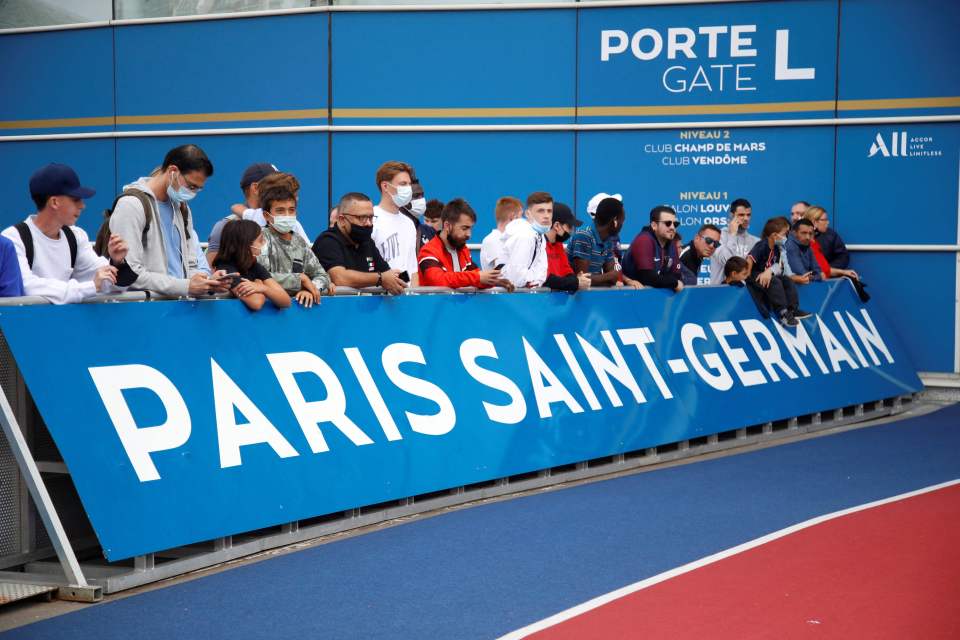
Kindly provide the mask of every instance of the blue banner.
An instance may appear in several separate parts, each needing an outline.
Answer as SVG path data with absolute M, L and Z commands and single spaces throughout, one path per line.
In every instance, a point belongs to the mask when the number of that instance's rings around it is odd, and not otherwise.
M 585 292 L 579 294 L 449 295 L 326 299 L 318 308 L 250 313 L 237 300 L 2 308 L 0 323 L 40 411 L 63 457 L 108 559 L 113 560 L 369 504 L 633 450 L 920 390 L 922 386 L 896 335 L 874 306 L 861 304 L 846 281 L 804 286 L 801 302 L 816 315 L 790 330 L 761 318 L 746 291 L 727 287 L 688 289 L 676 295 L 662 290 Z M 50 346 L 51 336 L 74 336 Z

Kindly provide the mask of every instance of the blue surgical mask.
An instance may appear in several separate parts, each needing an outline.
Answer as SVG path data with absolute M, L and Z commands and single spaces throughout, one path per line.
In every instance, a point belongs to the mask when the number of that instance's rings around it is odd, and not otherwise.
M 545 234 L 550 229 L 550 225 L 545 225 L 535 222 L 531 221 L 531 225 L 535 232 L 541 235 Z
M 410 202 L 410 209 L 412 214 L 418 217 L 424 214 L 426 210 L 426 202 L 425 198 L 422 197 L 414 199 Z
M 171 183 L 167 188 L 167 194 L 171 201 L 177 203 L 185 203 L 191 201 L 196 196 L 196 192 L 188 188 L 185 184 L 180 186 L 177 190 L 173 190 L 173 181 L 171 178 Z
M 775 245 L 779 247 L 783 247 L 785 243 L 785 238 L 781 237 L 779 237 L 775 239 Z
M 412 200 L 412 186 L 408 185 L 396 186 L 396 194 L 391 195 L 395 205 L 398 207 L 404 207 Z

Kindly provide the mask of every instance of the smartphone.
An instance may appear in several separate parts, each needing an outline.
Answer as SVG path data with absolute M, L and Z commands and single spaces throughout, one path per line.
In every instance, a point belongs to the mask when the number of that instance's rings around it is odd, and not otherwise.
M 497 270 L 501 270 L 505 267 L 505 263 L 500 263 L 494 267 L 496 271 Z

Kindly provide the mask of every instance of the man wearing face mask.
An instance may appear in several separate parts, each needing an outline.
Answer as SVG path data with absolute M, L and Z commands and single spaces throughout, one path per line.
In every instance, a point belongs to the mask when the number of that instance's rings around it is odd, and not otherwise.
M 400 211 L 400 207 L 406 207 L 413 199 L 413 168 L 404 162 L 388 161 L 379 167 L 376 174 L 376 182 L 381 195 L 380 203 L 374 208 L 374 219 L 372 237 L 373 241 L 384 260 L 394 269 L 401 273 L 406 273 L 411 285 L 416 286 L 418 277 L 417 256 L 418 225 Z
M 437 229 L 421 222 L 421 217 L 427 212 L 427 203 L 423 186 L 417 176 L 412 176 L 412 200 L 406 205 L 399 208 L 400 212 L 406 215 L 413 223 L 417 229 L 417 250 L 418 254 L 421 247 L 431 240 L 437 234 Z
M 401 278 L 398 269 L 392 269 L 382 256 L 372 240 L 374 208 L 369 197 L 362 193 L 352 192 L 343 196 L 338 203 L 338 216 L 334 226 L 319 235 L 312 247 L 313 252 L 335 285 L 359 288 L 378 286 L 392 294 L 401 294 L 407 285 Z
M 199 193 L 213 172 L 213 166 L 203 150 L 195 145 L 189 144 L 174 148 L 167 153 L 159 170 L 124 187 L 124 191 L 135 190 L 144 193 L 148 211 L 139 197 L 131 195 L 120 196 L 109 220 L 110 233 L 120 235 L 129 247 L 126 260 L 138 277 L 132 288 L 152 291 L 172 296 L 201 295 L 227 291 L 228 281 L 209 276 L 199 265 L 199 243 L 193 224 L 193 216 L 187 203 Z
M 512 284 L 502 278 L 499 270 L 494 269 L 481 271 L 472 261 L 470 251 L 466 246 L 472 234 L 472 229 L 476 222 L 476 215 L 473 209 L 465 200 L 458 198 L 446 204 L 441 214 L 442 231 L 420 249 L 419 266 L 422 285 L 456 288 L 469 287 L 487 288 L 495 286 L 503 286 L 512 290 Z
M 576 218 L 567 204 L 555 202 L 553 210 L 552 223 L 550 228 L 544 235 L 547 242 L 546 249 L 548 261 L 548 275 L 545 281 L 544 285 L 552 289 L 573 293 L 581 289 L 588 289 L 591 285 L 590 275 L 583 273 L 575 274 L 569 263 L 564 243 L 569 240 L 574 229 L 584 224 Z
M 503 277 L 512 282 L 515 287 L 541 287 L 546 279 L 548 263 L 546 252 L 546 241 L 543 236 L 550 228 L 553 212 L 553 197 L 547 192 L 534 192 L 528 196 L 526 203 L 526 216 L 511 221 L 505 228 L 502 236 L 503 248 L 501 259 L 505 262 L 502 271 Z
M 278 186 L 261 191 L 260 200 L 266 225 L 263 233 L 264 245 L 257 259 L 279 285 L 300 305 L 307 308 L 319 303 L 321 293 L 332 294 L 333 290 L 329 277 L 305 241 L 294 232 L 297 215 L 295 194 L 286 187 Z

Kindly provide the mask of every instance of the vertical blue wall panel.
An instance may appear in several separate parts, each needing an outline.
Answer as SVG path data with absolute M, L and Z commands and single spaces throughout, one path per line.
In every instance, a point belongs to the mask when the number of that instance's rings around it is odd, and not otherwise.
M 947 97 L 960 97 L 960 39 L 956 36 L 960 30 L 960 3 L 941 0 L 842 0 L 839 66 L 839 100 L 848 100 Z M 960 112 L 960 104 L 954 104 L 951 108 L 918 110 L 905 107 L 885 111 L 883 115 L 912 113 L 921 114 Z M 868 109 L 858 109 L 842 115 L 867 115 Z
M 840 127 L 838 136 L 836 195 L 836 217 L 839 231 L 846 242 L 860 244 L 952 244 L 957 243 L 958 197 L 960 190 L 960 124 L 912 124 Z
M 497 11 L 337 13 L 332 16 L 332 44 L 334 49 L 332 102 L 335 108 L 367 109 L 426 108 L 567 108 L 573 110 L 575 99 L 576 12 L 572 10 L 510 11 Z M 453 120 L 477 120 L 473 117 L 444 118 L 439 116 L 419 120 L 448 123 Z M 546 119 L 552 122 L 572 122 L 571 116 Z M 361 124 L 356 120 L 337 118 L 339 124 Z M 381 119 L 397 120 L 387 113 L 382 118 L 366 119 L 366 124 Z
M 954 372 L 954 357 L 957 337 L 955 327 L 956 256 L 952 253 L 908 253 L 860 252 L 855 254 L 854 267 L 868 285 L 872 298 L 869 304 L 876 304 L 894 327 L 910 354 L 918 371 Z
M 327 14 L 299 15 L 126 26 L 117 27 L 116 42 L 117 111 L 119 116 L 146 116 L 176 114 L 210 114 L 283 110 L 326 109 L 328 92 Z M 225 126 L 214 119 L 213 123 L 189 123 L 193 127 Z M 133 124 L 125 128 L 142 129 L 149 125 Z M 258 122 L 270 124 L 270 120 L 258 115 Z

